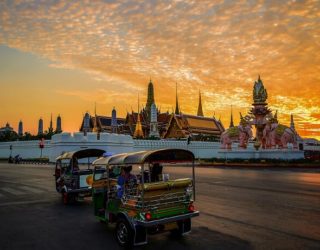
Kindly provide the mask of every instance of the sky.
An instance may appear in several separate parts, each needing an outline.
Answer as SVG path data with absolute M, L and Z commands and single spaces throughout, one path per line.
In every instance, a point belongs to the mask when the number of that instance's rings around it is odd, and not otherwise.
M 294 115 L 296 129 L 301 136 L 320 139 L 320 1 L 274 1 L 186 0 L 158 1 L 154 0 L 142 1 L 121 0 L 89 1 L 29 0 L 5 0 L 0 2 L 0 128 L 8 122 L 16 131 L 20 119 L 24 124 L 24 131 L 37 132 L 37 124 L 40 117 L 44 119 L 44 127 L 48 128 L 51 112 L 54 120 L 61 114 L 63 131 L 78 131 L 85 111 L 93 114 L 96 102 L 97 114 L 111 116 L 112 107 L 116 108 L 118 117 L 125 117 L 126 113 L 137 109 L 139 94 L 141 106 L 146 103 L 148 83 L 151 77 L 154 84 L 156 105 L 163 111 L 172 112 L 175 105 L 175 87 L 177 82 L 180 108 L 183 113 L 196 114 L 198 106 L 198 94 L 201 90 L 204 115 L 221 119 L 225 127 L 229 127 L 231 105 L 233 110 L 235 124 L 239 123 L 239 112 L 246 114 L 252 107 L 252 90 L 254 82 L 260 75 L 268 94 L 268 105 L 274 111 L 278 110 L 278 119 L 282 124 L 290 125 L 290 114 Z

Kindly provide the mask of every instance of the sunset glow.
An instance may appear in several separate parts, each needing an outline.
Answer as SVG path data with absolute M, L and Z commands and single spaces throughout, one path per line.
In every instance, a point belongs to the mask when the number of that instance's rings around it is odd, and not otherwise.
M 54 119 L 61 114 L 63 131 L 78 131 L 84 113 L 88 111 L 93 114 L 96 101 L 98 114 L 111 116 L 112 107 L 116 107 L 118 117 L 125 117 L 126 112 L 137 111 L 138 95 L 143 106 L 147 98 L 147 87 L 150 77 L 154 83 L 156 104 L 162 110 L 172 112 L 175 102 L 175 87 L 177 81 L 180 108 L 183 113 L 197 114 L 198 92 L 201 91 L 204 116 L 220 117 L 225 127 L 229 127 L 231 104 L 233 108 L 235 124 L 239 122 L 239 111 L 245 114 L 250 110 L 252 102 L 252 87 L 259 74 L 268 92 L 269 107 L 274 111 L 278 109 L 278 119 L 282 124 L 290 125 L 290 114 L 293 114 L 297 131 L 303 137 L 320 138 L 320 1 L 315 1 L 185 1 L 176 0 L 168 1 L 42 1 L 38 0 L 30 1 L 7 0 L 0 2 L 0 103 L 0 128 L 7 122 L 16 130 L 20 119 L 24 122 L 24 131 L 36 132 L 39 117 L 43 117 L 45 130 L 49 125 L 50 113 Z

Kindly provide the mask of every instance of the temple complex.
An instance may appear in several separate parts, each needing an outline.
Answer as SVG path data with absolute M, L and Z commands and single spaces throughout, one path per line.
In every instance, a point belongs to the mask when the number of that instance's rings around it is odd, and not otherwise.
M 155 100 L 153 83 L 151 79 L 148 84 L 147 101 L 145 106 L 141 111 L 138 103 L 138 112 L 128 112 L 125 118 L 112 117 L 99 115 L 90 116 L 89 113 L 86 113 L 82 122 L 80 129 L 83 133 L 90 132 L 104 132 L 126 134 L 133 136 L 135 138 L 162 138 L 167 139 L 172 138 L 187 138 L 191 136 L 193 140 L 218 140 L 224 129 L 222 123 L 213 117 L 204 117 L 202 105 L 201 94 L 199 90 L 199 102 L 197 115 L 183 114 L 179 106 L 178 99 L 177 83 L 176 86 L 176 100 L 175 111 L 174 113 L 162 112 L 157 108 Z M 112 112 L 115 113 L 115 108 Z

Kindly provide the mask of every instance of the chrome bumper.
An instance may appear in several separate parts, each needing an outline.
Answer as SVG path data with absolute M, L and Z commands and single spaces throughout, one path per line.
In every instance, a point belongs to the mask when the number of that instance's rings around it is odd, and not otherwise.
M 158 225 L 160 225 L 172 222 L 188 219 L 194 217 L 199 216 L 199 211 L 195 211 L 195 212 L 179 215 L 174 216 L 166 218 L 152 220 L 150 221 L 136 221 L 135 224 L 141 226 L 146 227 L 150 227 Z

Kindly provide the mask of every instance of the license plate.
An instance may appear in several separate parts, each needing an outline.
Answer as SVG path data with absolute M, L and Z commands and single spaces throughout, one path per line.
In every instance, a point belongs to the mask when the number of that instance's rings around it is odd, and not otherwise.
M 173 222 L 165 224 L 165 230 L 172 230 L 177 228 L 177 223 L 176 222 Z

